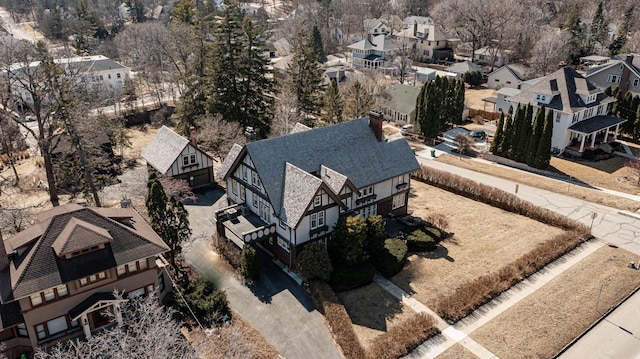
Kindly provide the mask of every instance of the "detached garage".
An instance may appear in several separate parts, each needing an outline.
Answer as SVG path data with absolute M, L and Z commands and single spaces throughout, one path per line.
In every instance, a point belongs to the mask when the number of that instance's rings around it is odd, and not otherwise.
M 198 149 L 196 145 L 165 126 L 163 126 L 151 142 L 143 151 L 141 155 L 146 161 L 149 169 L 155 171 L 164 176 L 168 176 L 187 181 L 191 188 L 196 188 L 206 186 L 214 182 L 213 159 L 202 150 Z

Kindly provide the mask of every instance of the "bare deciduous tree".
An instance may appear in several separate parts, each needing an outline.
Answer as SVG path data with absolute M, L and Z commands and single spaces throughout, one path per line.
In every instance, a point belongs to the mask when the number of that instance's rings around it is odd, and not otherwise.
M 223 120 L 220 115 L 217 115 L 210 119 L 205 119 L 201 121 L 202 125 L 198 131 L 197 138 L 198 143 L 205 149 L 213 153 L 217 159 L 222 162 L 234 143 L 240 144 L 244 142 L 243 129 L 236 123 Z
M 530 63 L 538 75 L 545 75 L 556 70 L 561 63 L 569 60 L 569 34 L 564 31 L 546 27 L 538 30 L 539 37 L 534 46 Z

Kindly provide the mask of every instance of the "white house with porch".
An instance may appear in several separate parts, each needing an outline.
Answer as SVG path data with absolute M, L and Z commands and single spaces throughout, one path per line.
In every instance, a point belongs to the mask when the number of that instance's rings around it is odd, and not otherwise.
M 374 69 L 382 68 L 388 66 L 388 62 L 391 60 L 396 51 L 401 50 L 401 44 L 394 40 L 383 35 L 372 36 L 369 33 L 366 38 L 360 41 L 348 46 L 352 54 L 352 65 L 357 68 Z
M 571 67 L 564 67 L 549 75 L 542 78 L 530 87 L 505 99 L 515 108 L 518 104 L 525 105 L 530 103 L 536 108 L 542 105 L 554 111 L 554 116 L 552 144 L 552 152 L 560 153 L 566 150 L 580 154 L 589 148 L 595 148 L 598 144 L 616 141 L 620 126 L 627 120 L 607 115 L 607 109 L 615 103 L 615 98 L 608 96 L 600 89 L 591 83 Z
M 383 139 L 381 114 L 323 127 L 310 129 L 299 126 L 296 131 L 284 136 L 247 143 L 243 146 L 234 145 L 217 173 L 226 183 L 226 193 L 229 205 L 214 212 L 217 232 L 241 247 L 248 243 L 258 242 L 280 260 L 291 268 L 295 266 L 296 255 L 305 244 L 315 241 L 327 243 L 340 216 L 360 214 L 365 217 L 375 214 L 399 216 L 406 214 L 409 195 L 410 173 L 421 168 L 405 138 Z

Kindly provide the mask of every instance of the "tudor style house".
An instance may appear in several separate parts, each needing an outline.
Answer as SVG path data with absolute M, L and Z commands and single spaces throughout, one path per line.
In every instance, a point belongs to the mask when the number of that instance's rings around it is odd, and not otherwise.
M 580 155 L 586 148 L 595 148 L 597 144 L 616 140 L 620 125 L 627 120 L 607 115 L 608 107 L 613 105 L 615 99 L 607 95 L 601 90 L 570 67 L 564 67 L 549 75 L 540 79 L 530 87 L 515 94 L 506 99 L 514 109 L 518 104 L 522 105 L 531 104 L 536 108 L 542 105 L 554 111 L 554 117 L 552 143 L 552 151 L 556 153 L 567 151 Z
M 118 304 L 120 300 L 113 295 L 114 290 L 125 293 L 124 298 L 154 294 L 162 298 L 170 290 L 170 284 L 158 256 L 170 249 L 136 211 L 130 208 L 91 208 L 70 204 L 54 208 L 40 214 L 35 225 L 5 240 L 0 242 L 0 339 L 5 345 L 5 354 L 11 357 L 32 353 L 34 348 L 49 346 L 59 341 L 81 336 L 88 337 L 111 323 L 104 310 L 111 311 L 118 323 L 123 323 Z
M 214 182 L 214 178 L 213 159 L 207 154 L 196 146 L 197 141 L 193 132 L 190 141 L 186 139 L 164 125 L 149 144 L 141 153 L 141 157 L 145 159 L 149 168 L 163 176 L 168 176 L 187 181 L 190 187 L 194 188 L 206 186 Z
M 314 129 L 298 126 L 296 132 L 280 137 L 247 143 L 243 146 L 234 145 L 217 173 L 226 183 L 229 206 L 216 211 L 215 218 L 217 232 L 242 247 L 246 243 L 257 241 L 290 268 L 294 267 L 297 252 L 307 243 L 314 241 L 328 241 L 331 237 L 333 228 L 341 215 L 359 214 L 365 217 L 375 214 L 386 215 L 406 215 L 409 195 L 410 173 L 421 168 L 405 138 L 384 139 L 382 133 L 382 118 L 378 113 L 372 116 Z

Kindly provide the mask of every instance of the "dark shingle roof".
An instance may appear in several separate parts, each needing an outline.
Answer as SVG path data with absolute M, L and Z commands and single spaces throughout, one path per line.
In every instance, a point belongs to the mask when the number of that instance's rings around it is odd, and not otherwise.
M 358 189 L 420 168 L 413 152 L 404 138 L 392 140 L 378 141 L 369 126 L 369 118 L 362 118 L 333 125 L 274 138 L 247 143 L 244 148 L 249 154 L 258 173 L 274 210 L 280 211 L 283 207 L 285 184 L 286 162 L 306 172 L 316 175 L 320 173 L 321 166 L 325 166 L 347 177 Z M 226 173 L 225 178 L 230 174 Z
M 99 209 L 81 208 L 65 212 L 58 209 L 52 209 L 56 214 L 51 217 L 45 215 L 39 216 L 49 222 L 39 236 L 34 238 L 32 233 L 27 233 L 32 241 L 21 240 L 22 232 L 8 239 L 8 243 L 21 243 L 26 250 L 10 264 L 10 274 L 12 297 L 18 299 L 39 291 L 49 288 L 132 261 L 158 255 L 169 249 L 134 209 L 121 209 L 120 222 L 100 215 Z M 80 246 L 84 240 L 95 235 L 103 239 L 106 232 L 113 239 L 105 244 L 104 248 L 75 256 L 68 259 L 56 255 L 54 245 L 60 236 L 67 236 L 67 241 L 73 244 L 74 248 Z M 76 220 L 90 224 L 82 227 L 83 231 L 68 231 L 69 223 Z M 87 241 L 87 246 L 92 245 L 96 241 Z
M 599 89 L 570 67 L 564 67 L 543 78 L 534 85 L 513 96 L 508 100 L 514 103 L 526 104 L 531 102 L 535 94 L 541 94 L 554 97 L 550 103 L 545 107 L 568 113 L 572 113 L 586 107 L 591 107 L 600 105 L 602 101 L 609 97 L 602 93 L 601 94 Z M 588 105 L 584 103 L 580 95 L 594 94 L 598 93 L 596 100 Z
M 216 173 L 216 178 L 223 179 L 224 177 L 231 167 L 242 150 L 244 148 L 240 145 L 234 144 L 225 158 L 222 164 Z
M 612 126 L 626 122 L 627 120 L 621 118 L 603 115 L 599 115 L 576 123 L 569 127 L 569 129 L 578 132 L 585 134 L 589 134 Z

